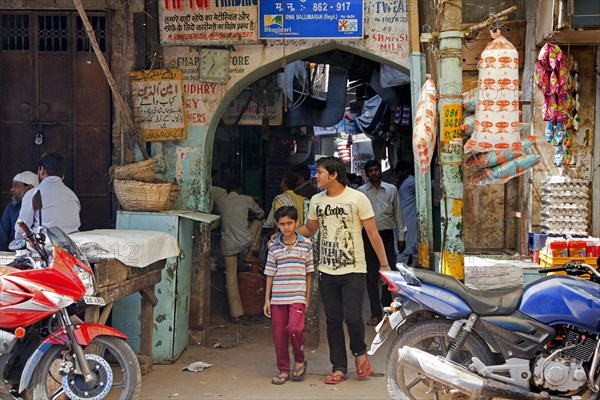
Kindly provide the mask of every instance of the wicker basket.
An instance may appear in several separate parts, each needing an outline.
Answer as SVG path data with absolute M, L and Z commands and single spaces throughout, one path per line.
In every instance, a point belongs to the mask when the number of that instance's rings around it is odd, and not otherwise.
M 180 188 L 178 184 L 170 183 L 152 183 L 127 180 L 116 180 L 114 182 L 114 188 L 117 198 L 123 209 L 133 211 L 164 211 L 169 210 L 173 203 L 178 197 Z
M 117 180 L 128 180 L 144 182 L 156 182 L 157 178 L 155 173 L 156 161 L 152 159 L 148 159 L 148 160 L 110 167 L 110 172 L 111 178 Z

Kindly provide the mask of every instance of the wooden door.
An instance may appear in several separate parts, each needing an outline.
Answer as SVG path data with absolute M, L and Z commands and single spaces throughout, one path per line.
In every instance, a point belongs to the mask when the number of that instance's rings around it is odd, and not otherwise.
M 111 145 L 110 92 L 102 71 L 91 49 L 82 21 L 76 13 L 64 12 L 19 12 L 9 13 L 5 11 L 0 14 L 0 32 L 1 36 L 0 55 L 0 173 L 0 204 L 2 208 L 10 199 L 9 191 L 12 178 L 16 173 L 25 170 L 37 171 L 37 162 L 42 154 L 49 152 L 60 152 L 67 161 L 66 184 L 74 190 L 81 202 L 81 230 L 112 227 L 112 212 L 108 170 L 111 158 Z M 89 16 L 101 49 L 108 56 L 107 17 L 103 14 L 95 14 Z

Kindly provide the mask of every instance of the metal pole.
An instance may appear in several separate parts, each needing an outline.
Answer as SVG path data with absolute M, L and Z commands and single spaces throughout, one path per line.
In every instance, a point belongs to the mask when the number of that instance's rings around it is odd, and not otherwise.
M 595 97 L 596 101 L 594 121 L 593 152 L 592 175 L 592 197 L 593 201 L 592 206 L 592 235 L 596 236 L 600 236 L 600 154 L 600 46 L 596 46 L 596 63 L 595 67 L 596 75 L 596 93 Z
M 418 263 L 421 267 L 432 269 L 431 264 L 433 248 L 433 228 L 431 177 L 430 169 L 424 174 L 415 174 L 415 184 L 417 211 L 418 254 L 419 258 Z M 409 62 L 411 86 L 411 106 L 413 127 L 415 123 L 416 108 L 419 100 L 420 89 L 425 81 L 425 59 L 424 55 L 420 50 L 420 40 L 418 12 L 418 0 L 410 0 L 408 12 L 409 20 L 409 30 L 411 50 Z
M 448 0 L 441 2 L 439 13 L 439 61 L 437 86 L 439 95 L 438 108 L 440 119 L 439 161 L 441 169 L 441 186 L 442 196 L 440 204 L 441 208 L 442 237 L 441 244 L 442 255 L 441 266 L 441 272 L 460 279 L 464 278 L 463 205 L 463 184 L 462 161 L 463 153 L 462 134 L 460 127 L 462 120 L 462 45 L 463 32 L 461 28 L 462 20 L 462 0 Z

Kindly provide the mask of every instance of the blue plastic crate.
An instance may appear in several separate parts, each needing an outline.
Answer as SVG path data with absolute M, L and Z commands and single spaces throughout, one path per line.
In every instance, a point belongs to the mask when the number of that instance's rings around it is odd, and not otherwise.
M 528 250 L 532 251 L 533 252 L 541 250 L 545 245 L 548 235 L 543 233 L 535 232 L 529 232 L 528 237 Z

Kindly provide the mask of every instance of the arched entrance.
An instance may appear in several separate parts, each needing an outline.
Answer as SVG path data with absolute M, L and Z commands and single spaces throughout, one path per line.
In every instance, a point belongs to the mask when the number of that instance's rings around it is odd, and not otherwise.
M 380 83 L 381 65 L 400 71 L 406 78 L 401 84 L 387 88 L 389 108 L 381 117 L 386 135 L 377 136 L 384 144 L 384 159 L 388 154 L 395 164 L 398 159 L 399 137 L 404 133 L 410 144 L 410 112 L 407 118 L 408 127 L 403 133 L 400 128 L 401 117 L 396 128 L 390 129 L 396 104 L 401 103 L 410 107 L 410 83 L 408 70 L 404 67 L 372 54 L 367 57 L 355 48 L 337 43 L 329 43 L 298 52 L 284 58 L 280 58 L 249 73 L 228 91 L 215 109 L 214 115 L 208 127 L 205 156 L 209 166 L 205 170 L 216 170 L 219 185 L 224 185 L 228 178 L 234 177 L 246 182 L 244 193 L 260 198 L 264 209 L 268 212 L 274 195 L 279 193 L 279 184 L 284 170 L 297 163 L 314 164 L 316 154 L 334 155 L 335 137 L 331 137 L 328 145 L 322 145 L 323 140 L 318 140 L 314 127 L 330 127 L 343 120 L 346 110 L 354 106 L 361 110 L 365 101 L 375 96 L 386 97 Z M 261 112 L 260 101 L 254 105 L 260 106 L 250 111 L 259 115 L 258 123 L 240 124 L 243 114 L 251 103 L 253 89 L 260 88 L 264 79 L 268 82 L 278 82 L 287 102 L 280 122 L 263 124 L 259 114 L 263 112 L 268 113 L 265 107 Z M 290 96 L 286 89 L 298 80 L 289 72 L 300 61 L 310 71 L 319 71 L 319 65 L 326 65 L 328 83 L 324 99 L 307 95 L 308 100 L 301 102 L 294 95 Z M 227 301 L 223 290 L 213 290 L 213 311 L 227 315 Z M 223 283 L 223 277 L 218 275 L 220 271 L 213 271 L 213 289 Z M 295 152 L 301 149 L 304 155 L 296 158 L 285 146 L 289 146 L 291 141 L 295 142 Z M 218 238 L 213 243 L 213 257 L 218 257 Z M 232 108 L 239 111 L 230 116 L 231 104 L 237 104 Z M 250 96 L 239 96 L 249 90 Z M 413 150 L 408 145 L 410 158 Z M 292 114 L 293 110 L 300 110 L 300 113 Z M 283 62 L 287 63 L 285 68 L 281 67 Z M 373 130 L 374 136 L 380 134 Z M 379 85 L 373 84 L 374 78 Z M 306 325 L 310 331 L 310 322 Z

